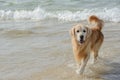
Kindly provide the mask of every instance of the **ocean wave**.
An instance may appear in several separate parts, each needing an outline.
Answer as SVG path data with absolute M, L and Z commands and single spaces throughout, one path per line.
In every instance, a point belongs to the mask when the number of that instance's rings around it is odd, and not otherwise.
M 71 11 L 67 10 L 59 11 L 47 11 L 39 7 L 38 7 L 33 10 L 16 10 L 14 11 L 10 10 L 6 11 L 4 10 L 0 10 L 0 20 L 31 20 L 29 19 L 34 20 L 43 20 L 48 18 L 50 19 L 54 19 L 54 18 L 59 20 L 70 21 L 76 21 L 85 20 L 89 17 L 88 16 L 92 15 L 96 15 L 103 19 L 103 20 L 108 21 L 116 22 L 120 22 L 120 9 L 115 7 L 116 8 L 107 9 L 109 8 L 99 9 L 86 9 L 79 11 Z

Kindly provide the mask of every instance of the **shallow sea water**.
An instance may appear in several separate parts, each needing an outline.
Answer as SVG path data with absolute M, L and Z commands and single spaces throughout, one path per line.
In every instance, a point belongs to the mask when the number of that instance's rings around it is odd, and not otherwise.
M 1 44 L 0 53 L 0 80 L 119 80 L 120 76 L 120 68 L 119 70 L 120 65 L 119 58 L 120 48 L 119 43 L 120 45 L 120 37 L 119 39 L 120 32 L 119 34 L 120 28 L 120 24 L 118 23 L 106 22 L 103 31 L 105 38 L 104 42 L 99 53 L 99 58 L 96 64 L 92 65 L 90 61 L 88 63 L 85 72 L 83 76 L 77 75 L 75 72 L 75 62 L 73 57 L 72 48 L 69 32 L 69 31 L 73 25 L 74 25 L 80 22 L 60 22 L 55 20 L 48 20 L 44 21 L 15 21 L 17 22 L 11 21 L 1 22 L 0 37 L 0 46 Z M 81 23 L 87 24 L 86 23 L 86 21 L 82 22 Z M 55 21 L 55 24 L 51 24 L 54 23 Z

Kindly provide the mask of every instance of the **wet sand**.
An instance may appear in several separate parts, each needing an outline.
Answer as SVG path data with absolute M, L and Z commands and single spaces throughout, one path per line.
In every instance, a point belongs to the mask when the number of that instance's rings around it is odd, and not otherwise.
M 62 22 L 53 20 L 53 21 L 47 20 L 49 21 L 35 21 L 31 22 L 31 21 L 24 22 L 20 21 L 16 22 L 1 22 L 0 35 L 0 46 L 1 44 L 0 53 L 0 80 L 119 80 L 120 78 L 120 68 L 119 70 L 120 64 L 120 53 L 120 36 L 119 38 L 120 32 L 120 23 L 118 23 L 106 22 L 103 31 L 105 38 L 104 42 L 99 53 L 99 58 L 96 64 L 92 65 L 90 61 L 89 61 L 84 74 L 81 76 L 76 74 L 75 71 L 75 62 L 73 57 L 72 48 L 69 32 L 72 26 L 76 24 L 78 22 Z

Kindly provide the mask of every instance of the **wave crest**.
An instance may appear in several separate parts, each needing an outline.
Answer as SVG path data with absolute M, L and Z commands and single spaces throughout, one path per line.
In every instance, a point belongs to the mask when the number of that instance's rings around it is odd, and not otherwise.
M 53 19 L 51 18 L 57 18 L 58 20 L 71 21 L 75 21 L 86 20 L 87 17 L 91 15 L 96 15 L 105 20 L 105 21 L 120 22 L 120 10 L 119 8 L 115 8 L 109 9 L 105 8 L 100 10 L 101 9 L 89 9 L 91 10 L 86 9 L 79 11 L 75 11 L 75 12 L 67 10 L 61 11 L 54 11 L 50 12 L 50 11 L 48 12 L 43 9 L 39 7 L 38 7 L 33 10 L 17 10 L 13 11 L 9 10 L 8 11 L 2 10 L 0 10 L 0 20 L 25 20 L 23 19 L 30 20 L 28 19 L 35 20 L 43 20 L 47 18 Z

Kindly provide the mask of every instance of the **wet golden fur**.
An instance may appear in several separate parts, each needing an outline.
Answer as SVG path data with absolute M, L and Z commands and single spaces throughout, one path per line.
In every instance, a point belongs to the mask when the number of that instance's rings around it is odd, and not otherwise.
M 100 48 L 103 41 L 104 37 L 101 31 L 101 30 L 103 26 L 103 21 L 96 16 L 93 15 L 89 17 L 88 22 L 91 24 L 95 24 L 92 26 L 85 26 L 81 24 L 79 24 L 75 26 L 73 26 L 73 27 L 70 31 L 72 44 L 73 48 L 73 51 L 76 63 L 77 63 L 77 67 L 78 67 L 76 71 L 76 73 L 81 74 L 83 73 L 88 60 L 90 56 L 90 54 L 93 54 L 94 56 L 94 62 L 96 61 L 98 56 L 98 52 Z M 86 34 L 86 36 L 84 33 L 84 39 L 85 37 L 84 43 L 79 43 L 78 38 L 77 40 L 77 36 L 79 37 L 78 33 L 77 35 L 77 31 L 78 29 L 81 33 L 80 35 L 82 34 L 82 30 L 86 30 L 86 32 L 84 31 Z

